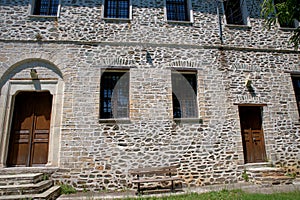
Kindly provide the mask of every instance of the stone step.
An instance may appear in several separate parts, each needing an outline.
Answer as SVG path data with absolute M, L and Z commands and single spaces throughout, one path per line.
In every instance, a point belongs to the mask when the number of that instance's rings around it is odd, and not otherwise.
M 285 175 L 285 171 L 284 170 L 280 168 L 266 167 L 263 167 L 259 168 L 249 168 L 247 169 L 247 173 L 248 173 L 250 177 L 258 177 L 275 176 L 283 176 Z
M 270 167 L 256 167 L 252 168 L 247 168 L 247 171 L 254 173 L 259 173 L 272 172 L 276 172 L 274 173 L 279 172 L 283 172 L 284 174 L 284 170 L 280 168 Z
M 270 167 L 251 167 L 247 168 L 246 172 L 249 176 L 249 180 L 254 183 L 259 184 L 263 186 L 281 185 L 292 184 L 293 182 L 293 178 L 286 176 L 284 170 L 280 168 Z
M 298 177 L 294 179 L 293 182 L 294 185 L 300 185 L 300 178 Z
M 253 178 L 262 177 L 277 176 L 285 176 L 285 173 L 283 172 L 269 172 L 253 173 L 250 172 L 248 173 L 250 177 L 255 177 Z
M 8 167 L 6 168 L 0 168 L 0 174 L 22 174 L 33 173 L 37 173 L 52 174 L 58 170 L 60 169 L 56 167 Z
M 266 167 L 270 167 L 273 165 L 271 163 L 267 162 L 263 162 L 259 163 L 248 163 L 243 166 L 247 169 L 246 170 L 249 168 L 259 168 Z
M 10 174 L 0 175 L 0 186 L 15 185 L 29 184 L 33 184 L 43 180 L 45 178 L 43 173 L 29 173 L 25 174 Z
M 266 180 L 258 181 L 255 183 L 263 186 L 267 186 L 282 185 L 286 185 L 293 184 L 292 181 L 293 180 L 287 179 L 275 179 L 271 180 Z
M 291 184 L 293 183 L 293 179 L 291 177 L 283 176 L 266 176 L 268 177 L 263 177 L 255 178 L 256 182 L 268 182 L 273 184 L 271 185 L 287 184 Z
M 22 200 L 27 199 L 38 199 L 49 200 L 53 200 L 57 198 L 60 194 L 60 186 L 52 186 L 47 190 L 41 193 L 37 194 L 32 194 L 14 195 L 4 195 L 0 196 L 0 200 L 10 200 L 14 199 L 14 200 L 18 199 Z
M 16 185 L 12 185 L 0 186 L 0 195 L 14 195 L 31 194 L 35 194 L 40 193 L 46 190 L 52 186 L 53 185 L 53 181 L 51 180 L 46 180 L 36 183 L 26 184 Z

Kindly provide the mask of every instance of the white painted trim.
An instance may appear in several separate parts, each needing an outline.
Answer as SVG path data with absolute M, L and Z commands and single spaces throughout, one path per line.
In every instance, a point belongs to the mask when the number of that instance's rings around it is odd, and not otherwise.
M 50 125 L 49 147 L 48 158 L 48 163 L 45 165 L 48 166 L 59 167 L 59 153 L 60 147 L 61 129 L 62 111 L 63 95 L 64 85 L 62 80 L 38 80 L 39 88 L 36 87 L 36 83 L 32 80 L 9 80 L 2 88 L 0 98 L 0 123 L 2 127 L 0 134 L 0 167 L 6 167 L 6 163 L 8 152 L 9 144 L 10 130 L 14 105 L 14 99 L 16 94 L 20 91 L 49 91 L 53 95 Z

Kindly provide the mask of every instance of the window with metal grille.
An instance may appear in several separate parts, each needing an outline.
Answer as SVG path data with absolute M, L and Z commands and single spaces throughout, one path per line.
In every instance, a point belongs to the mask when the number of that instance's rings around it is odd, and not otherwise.
M 105 0 L 104 7 L 104 17 L 107 18 L 129 18 L 130 6 L 130 1 L 128 0 Z
M 240 1 L 241 0 L 226 0 L 225 2 L 224 0 L 224 5 L 226 20 L 227 24 L 233 24 L 240 25 L 244 25 L 244 21 L 243 17 L 242 8 Z M 242 0 L 244 1 L 246 0 Z
M 53 16 L 57 16 L 59 4 L 59 0 L 35 0 L 34 5 L 33 15 Z
M 100 119 L 119 118 L 129 118 L 129 72 L 112 72 L 108 71 L 103 73 L 101 77 L 100 102 Z
M 172 75 L 172 90 L 173 112 L 173 117 L 176 118 L 195 118 L 198 116 L 197 101 L 197 77 L 196 73 L 192 72 L 173 72 Z
M 178 21 L 189 21 L 188 7 L 187 0 L 166 0 L 167 19 L 167 20 Z
M 294 78 L 292 75 L 292 80 L 295 94 L 297 105 L 299 117 L 300 117 L 300 77 L 298 76 L 299 77 L 294 76 Z

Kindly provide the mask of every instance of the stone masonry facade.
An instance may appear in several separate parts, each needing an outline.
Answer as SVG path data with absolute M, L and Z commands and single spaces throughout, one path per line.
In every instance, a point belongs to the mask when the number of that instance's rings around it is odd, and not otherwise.
M 260 105 L 262 109 L 262 124 L 267 162 L 287 169 L 291 172 L 299 174 L 300 158 L 300 130 L 299 115 L 291 77 L 300 73 L 300 51 L 295 50 L 287 43 L 292 31 L 275 27 L 267 31 L 260 15 L 260 0 L 247 1 L 248 21 L 250 25 L 234 26 L 227 25 L 221 11 L 223 45 L 219 38 L 219 24 L 216 8 L 216 0 L 201 1 L 191 0 L 193 22 L 169 22 L 165 20 L 165 0 L 132 0 L 132 20 L 111 20 L 103 19 L 103 2 L 99 0 L 61 0 L 59 17 L 39 17 L 30 15 L 31 0 L 0 0 L 0 102 L 0 145 L 0 167 L 6 167 L 9 136 L 9 125 L 13 109 L 13 98 L 16 93 L 10 91 L 38 90 L 30 78 L 30 68 L 36 68 L 43 90 L 49 86 L 55 99 L 51 121 L 48 167 L 58 167 L 57 172 L 52 176 L 59 182 L 71 184 L 79 190 L 86 188 L 96 191 L 106 189 L 112 190 L 130 188 L 132 178 L 128 173 L 129 168 L 148 167 L 179 164 L 178 175 L 183 178 L 183 185 L 190 186 L 237 182 L 242 179 L 245 163 L 239 113 L 239 105 Z M 107 69 L 127 69 L 130 75 L 129 102 L 129 119 L 103 120 L 99 119 L 100 101 L 100 75 Z M 197 118 L 173 120 L 171 73 L 176 70 L 193 71 L 197 73 Z M 248 90 L 244 83 L 247 78 L 252 80 L 252 91 Z

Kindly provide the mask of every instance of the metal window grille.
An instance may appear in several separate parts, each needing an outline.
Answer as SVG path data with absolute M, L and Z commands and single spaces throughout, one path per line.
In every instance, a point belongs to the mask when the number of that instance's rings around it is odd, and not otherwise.
M 197 107 L 197 81 L 196 74 L 194 74 L 172 73 L 172 85 L 173 113 L 173 117 L 176 118 L 193 118 L 197 117 L 197 112 L 198 114 Z
M 129 114 L 129 72 L 104 72 L 101 77 L 100 103 L 100 118 L 104 119 L 113 118 L 128 118 Z
M 34 6 L 34 10 L 33 14 L 36 15 L 43 15 L 56 16 L 58 11 L 59 1 L 60 0 L 36 0 Z
M 167 16 L 167 20 L 182 21 L 189 21 L 188 8 L 187 4 L 187 0 L 167 0 L 166 2 Z
M 294 90 L 297 103 L 299 118 L 300 116 L 300 77 L 292 77 L 292 79 Z
M 129 0 L 106 0 L 105 2 L 104 17 L 109 18 L 129 18 L 129 10 L 130 4 Z
M 244 25 L 244 22 L 241 7 L 240 0 L 226 0 L 228 1 L 224 1 L 224 5 L 226 18 L 227 24 L 233 24 L 240 25 Z

